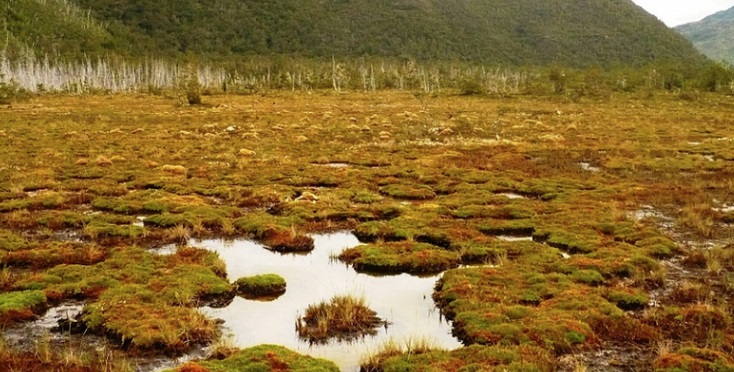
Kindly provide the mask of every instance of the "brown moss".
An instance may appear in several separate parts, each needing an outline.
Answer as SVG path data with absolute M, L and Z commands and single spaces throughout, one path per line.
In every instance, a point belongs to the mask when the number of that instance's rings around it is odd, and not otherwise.
M 598 339 L 643 347 L 657 336 L 702 346 L 711 343 L 723 352 L 732 352 L 731 273 L 734 267 L 730 246 L 704 252 L 672 240 L 727 239 L 731 234 L 729 204 L 734 187 L 727 160 L 733 160 L 727 98 L 705 94 L 692 107 L 663 95 L 649 98 L 629 93 L 616 94 L 607 101 L 564 102 L 527 96 L 498 100 L 478 100 L 441 94 L 423 99 L 430 112 L 415 113 L 415 96 L 400 92 L 330 95 L 268 92 L 268 105 L 262 105 L 262 96 L 211 96 L 217 110 L 178 110 L 164 97 L 132 96 L 36 97 L 43 111 L 20 103 L 3 112 L 12 146 L 2 147 L 0 186 L 0 226 L 17 236 L 2 236 L 0 258 L 14 274 L 5 280 L 3 290 L 42 289 L 50 303 L 76 297 L 106 303 L 113 313 L 119 304 L 107 298 L 118 285 L 136 285 L 136 293 L 166 302 L 140 301 L 139 308 L 118 308 L 132 314 L 143 308 L 177 329 L 164 306 L 188 308 L 209 295 L 200 286 L 229 291 L 222 263 L 186 247 L 172 257 L 156 259 L 140 254 L 134 246 L 186 240 L 187 236 L 247 236 L 282 251 L 307 251 L 314 246 L 306 232 L 357 226 L 358 237 L 371 245 L 345 252 L 345 258 L 362 268 L 396 272 L 438 272 L 469 261 L 494 266 L 445 272 L 435 296 L 442 310 L 457 321 L 456 332 L 469 342 L 532 344 L 538 349 L 561 353 L 594 346 Z M 124 115 L 127 120 L 58 120 L 80 104 L 90 118 Z M 461 349 L 436 365 L 451 368 L 471 359 L 470 349 Z M 151 318 L 129 316 L 117 337 L 136 327 L 147 330 Z M 655 308 L 643 309 L 647 289 L 663 287 Z M 535 242 L 500 241 L 498 234 L 532 236 Z M 684 253 L 683 267 L 659 264 Z M 80 236 L 86 242 L 54 245 L 52 241 Z M 313 162 L 350 164 L 341 168 L 313 166 Z M 235 123 L 248 127 L 229 129 L 210 123 Z M 590 173 L 578 165 L 583 162 L 604 170 Z M 258 108 L 252 111 L 232 110 L 233 106 Z M 173 330 L 165 333 L 178 346 Z M 642 318 L 621 313 L 627 308 Z M 130 256 L 121 257 L 118 250 L 130 251 Z
M 273 250 L 281 252 L 301 252 L 313 250 L 314 246 L 314 241 L 310 236 L 299 234 L 289 230 L 281 229 L 269 229 L 264 234 L 262 241 L 267 247 Z

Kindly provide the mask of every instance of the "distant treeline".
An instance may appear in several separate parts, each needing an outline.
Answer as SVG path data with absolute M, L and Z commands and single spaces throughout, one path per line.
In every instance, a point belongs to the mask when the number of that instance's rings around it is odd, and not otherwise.
M 196 61 L 193 57 L 185 60 L 98 58 L 71 62 L 52 58 L 38 58 L 31 54 L 13 60 L 0 52 L 0 87 L 8 96 L 12 92 L 34 94 L 46 92 L 87 93 L 149 92 L 158 93 L 197 89 L 204 94 L 216 94 L 220 93 L 247 94 L 271 90 L 298 90 L 373 91 L 389 89 L 429 93 L 447 93 L 475 95 L 562 94 L 574 97 L 591 96 L 603 96 L 613 92 L 656 91 L 706 91 L 730 94 L 734 92 L 734 68 L 714 63 L 692 66 L 669 64 L 652 65 L 639 68 L 622 67 L 573 69 L 560 67 L 526 68 L 491 66 L 453 62 L 420 63 L 410 59 L 310 59 L 286 57 L 278 58 L 254 57 L 222 62 Z

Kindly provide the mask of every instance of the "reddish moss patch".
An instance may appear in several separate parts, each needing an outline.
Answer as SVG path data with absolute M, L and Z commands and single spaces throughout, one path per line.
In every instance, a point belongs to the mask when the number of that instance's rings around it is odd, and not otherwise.
M 657 308 L 653 311 L 648 313 L 645 321 L 649 324 L 659 327 L 666 337 L 682 341 L 690 341 L 702 343 L 714 336 L 723 337 L 732 326 L 732 320 L 730 315 L 722 308 L 704 304 L 696 304 L 680 308 L 671 306 L 667 307 Z
M 734 370 L 734 358 L 730 355 L 717 351 L 703 348 L 689 347 L 685 347 L 673 353 L 666 353 L 658 357 L 654 363 L 655 369 L 663 371 L 678 371 L 682 370 L 689 371 L 727 371 Z
M 262 240 L 263 244 L 274 251 L 283 252 L 299 252 L 310 251 L 314 249 L 314 241 L 310 236 L 295 234 L 291 231 L 279 230 L 273 230 L 266 233 L 266 237 Z

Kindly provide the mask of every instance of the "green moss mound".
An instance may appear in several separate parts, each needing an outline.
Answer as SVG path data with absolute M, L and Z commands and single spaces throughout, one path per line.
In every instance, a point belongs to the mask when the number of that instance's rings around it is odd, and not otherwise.
M 33 318 L 36 311 L 45 306 L 47 299 L 45 295 L 42 291 L 34 290 L 28 290 L 24 291 L 17 291 L 0 294 L 0 324 L 6 324 Z
M 216 323 L 194 309 L 195 305 L 232 297 L 232 286 L 218 273 L 219 263 L 215 254 L 196 248 L 182 247 L 175 254 L 168 256 L 157 256 L 136 247 L 125 247 L 113 250 L 109 258 L 103 262 L 93 265 L 59 265 L 40 275 L 34 275 L 18 282 L 15 286 L 34 291 L 24 291 L 22 299 L 33 299 L 37 302 L 45 295 L 57 301 L 73 298 L 83 298 L 91 302 L 84 310 L 82 319 L 86 327 L 120 340 L 124 344 L 140 350 L 161 349 L 170 352 L 182 352 L 197 343 L 205 343 L 214 339 L 220 332 Z
M 286 292 L 286 282 L 284 278 L 276 274 L 264 274 L 248 277 L 243 277 L 236 280 L 235 284 L 238 294 L 247 297 L 278 296 Z
M 260 345 L 234 353 L 223 360 L 211 360 L 191 362 L 179 367 L 174 371 L 181 372 L 207 371 L 216 372 L 226 372 L 247 371 L 258 372 L 281 371 L 299 371 L 322 372 L 330 371 L 339 372 L 338 368 L 333 362 L 301 355 L 281 346 L 273 345 Z
M 0 250 L 7 251 L 15 251 L 27 245 L 27 241 L 21 237 L 11 231 L 0 229 Z
M 339 257 L 342 261 L 352 264 L 355 270 L 362 271 L 393 273 L 437 273 L 458 266 L 461 261 L 459 253 L 442 249 L 430 244 L 405 241 L 400 242 L 364 245 L 345 250 Z
M 422 347 L 409 344 L 407 348 L 393 345 L 389 345 L 377 353 L 369 357 L 366 363 L 362 365 L 362 370 L 373 371 L 477 371 L 552 371 L 555 361 L 551 354 L 539 348 L 530 346 L 506 347 L 473 345 L 451 351 L 426 349 Z

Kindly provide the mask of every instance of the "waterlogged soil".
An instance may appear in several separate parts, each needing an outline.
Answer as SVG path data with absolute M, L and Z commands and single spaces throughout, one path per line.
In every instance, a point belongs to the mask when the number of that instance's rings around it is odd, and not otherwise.
M 297 352 L 333 361 L 344 371 L 358 371 L 361 358 L 391 339 L 400 342 L 409 339 L 430 341 L 438 347 L 450 350 L 462 346 L 451 334 L 451 326 L 436 307 L 431 297 L 438 275 L 419 277 L 406 274 L 398 275 L 373 275 L 358 273 L 348 266 L 334 258 L 343 250 L 361 244 L 351 232 L 339 232 L 314 236 L 315 249 L 309 254 L 283 254 L 266 250 L 264 246 L 249 240 L 207 240 L 191 241 L 192 245 L 214 251 L 226 262 L 228 274 L 231 280 L 244 276 L 274 273 L 286 278 L 287 288 L 286 293 L 276 299 L 258 301 L 236 297 L 231 304 L 223 308 L 202 308 L 203 312 L 213 318 L 222 319 L 225 333 L 231 333 L 237 346 L 245 348 L 261 344 L 276 344 L 285 346 Z M 365 298 L 368 306 L 387 322 L 375 334 L 348 340 L 332 340 L 328 342 L 315 344 L 299 338 L 295 329 L 295 323 L 309 305 L 329 300 L 332 296 L 345 294 Z
M 19 351 L 37 352 L 40 343 L 45 343 L 53 350 L 76 350 L 80 353 L 87 352 L 99 352 L 106 349 L 116 349 L 118 345 L 98 335 L 79 331 L 73 324 L 78 321 L 78 317 L 82 312 L 85 304 L 81 302 L 69 302 L 48 309 L 44 314 L 34 321 L 14 325 L 0 330 L 5 345 Z M 135 372 L 152 372 L 172 368 L 191 360 L 205 358 L 209 353 L 209 347 L 205 347 L 192 350 L 182 355 L 175 357 L 160 355 L 151 355 L 126 358 L 135 366 Z
M 135 355 L 205 353 L 221 327 L 242 347 L 271 343 L 335 361 L 344 369 L 355 369 L 360 357 L 390 338 L 426 338 L 438 347 L 457 350 L 454 354 L 406 355 L 400 364 L 417 369 L 489 361 L 475 357 L 496 351 L 542 368 L 570 370 L 614 370 L 675 368 L 690 360 L 734 366 L 734 306 L 734 257 L 731 240 L 734 217 L 734 153 L 731 148 L 733 97 L 703 94 L 695 101 L 684 101 L 675 95 L 623 94 L 569 101 L 563 97 L 513 97 L 505 99 L 400 93 L 352 94 L 268 92 L 249 96 L 210 96 L 206 106 L 180 107 L 171 98 L 146 96 L 39 97 L 7 108 L 0 119 L 0 282 L 6 343 L 28 351 L 62 317 L 86 303 L 92 332 L 81 335 L 52 334 L 51 343 L 110 345 L 150 370 Z M 297 338 L 296 319 L 308 306 L 343 294 L 361 296 L 386 324 L 372 337 L 315 346 Z M 287 292 L 276 299 L 257 301 L 236 297 L 224 308 L 199 308 L 202 303 L 224 303 L 231 298 L 232 282 L 240 277 L 273 273 L 286 278 Z M 350 233 L 313 235 L 347 228 L 369 244 L 344 255 L 359 268 L 428 273 L 448 267 L 459 268 L 429 277 L 360 274 L 333 257 L 359 243 Z M 312 235 L 315 250 L 307 254 L 279 254 L 264 248 L 308 251 Z M 205 249 L 177 248 L 183 241 Z M 471 346 L 461 348 L 451 332 Z M 454 322 L 446 322 L 436 305 Z
M 60 329 L 60 322 L 72 320 L 81 313 L 84 303 L 67 303 L 49 309 L 45 314 L 38 319 L 28 323 L 16 325 L 5 329 L 3 333 L 4 341 L 10 346 L 16 346 L 26 348 L 35 340 L 39 340 L 45 337 L 49 338 L 49 341 L 59 343 L 67 342 L 66 338 L 70 333 Z
M 237 297 L 226 307 L 201 307 L 201 311 L 208 316 L 221 321 L 224 334 L 233 338 L 236 346 L 245 348 L 262 344 L 282 345 L 300 353 L 333 361 L 344 371 L 358 371 L 361 359 L 388 341 L 426 340 L 437 347 L 450 350 L 461 347 L 461 343 L 451 334 L 451 324 L 436 307 L 432 299 L 433 288 L 441 274 L 418 276 L 405 274 L 389 275 L 358 273 L 352 268 L 335 258 L 345 249 L 361 244 L 350 231 L 313 235 L 315 249 L 308 253 L 291 254 L 275 252 L 256 242 L 247 239 L 225 240 L 220 239 L 190 240 L 190 245 L 216 252 L 225 263 L 230 280 L 252 275 L 277 273 L 286 279 L 287 291 L 276 298 L 248 299 Z M 377 329 L 375 334 L 355 338 L 333 339 L 324 343 L 312 343 L 297 336 L 295 321 L 309 305 L 329 300 L 332 296 L 345 294 L 365 298 L 368 305 L 385 323 Z M 94 349 L 113 347 L 105 338 L 94 334 L 80 333 L 65 328 L 79 316 L 85 304 L 81 302 L 69 302 L 49 309 L 35 321 L 19 324 L 3 330 L 3 338 L 7 345 L 22 350 L 32 351 L 40 340 L 47 340 L 52 347 L 60 348 L 76 345 Z M 155 356 L 130 358 L 139 372 L 157 371 L 177 366 L 190 360 L 206 357 L 209 347 L 202 347 L 177 357 Z M 177 246 L 172 244 L 149 250 L 158 255 L 170 255 L 176 252 Z

